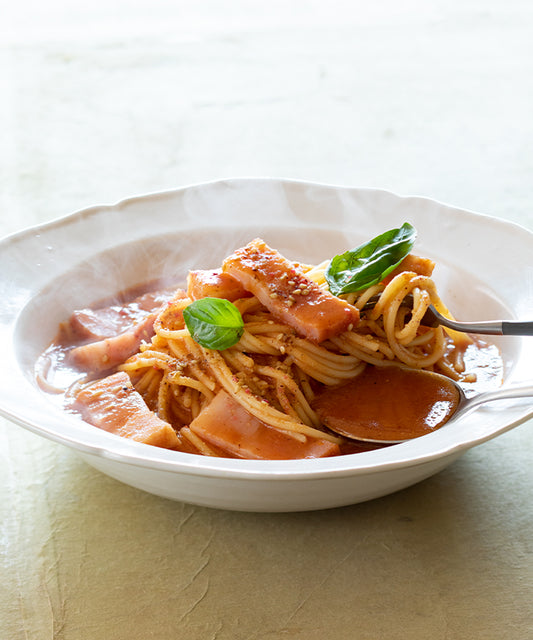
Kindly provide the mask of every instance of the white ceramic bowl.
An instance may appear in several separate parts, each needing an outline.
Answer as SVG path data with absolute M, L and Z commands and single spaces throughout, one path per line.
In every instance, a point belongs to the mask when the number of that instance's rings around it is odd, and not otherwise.
M 341 506 L 382 496 L 416 483 L 443 469 L 469 448 L 494 437 L 533 416 L 531 400 L 508 401 L 485 406 L 463 420 L 418 439 L 376 451 L 327 459 L 284 461 L 257 461 L 209 458 L 168 451 L 122 439 L 91 426 L 64 412 L 56 401 L 36 386 L 33 370 L 36 359 L 55 336 L 59 322 L 66 319 L 71 311 L 138 283 L 165 275 L 182 280 L 190 268 L 214 268 L 234 249 L 258 235 L 292 259 L 316 263 L 408 220 L 419 230 L 415 252 L 437 260 L 435 276 L 441 295 L 460 320 L 533 318 L 531 255 L 533 250 L 533 233 L 513 224 L 418 197 L 402 197 L 379 190 L 347 188 L 275 179 L 237 179 L 192 186 L 173 191 L 129 199 L 112 206 L 95 207 L 6 238 L 0 244 L 0 325 L 3 353 L 0 363 L 0 413 L 29 430 L 72 448 L 92 466 L 123 482 L 164 497 L 217 508 L 258 511 L 295 511 Z M 533 339 L 504 338 L 498 341 L 506 365 L 505 384 L 527 381 L 533 354 Z

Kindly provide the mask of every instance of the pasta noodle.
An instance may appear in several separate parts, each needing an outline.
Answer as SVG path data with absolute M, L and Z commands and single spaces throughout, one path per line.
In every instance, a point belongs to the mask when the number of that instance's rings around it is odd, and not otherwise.
M 440 371 L 457 379 L 463 374 L 464 368 L 460 353 L 441 327 L 428 328 L 420 324 L 429 304 L 439 299 L 432 278 L 412 272 L 401 272 L 386 285 L 373 286 L 355 295 L 346 296 L 353 305 L 361 310 L 372 296 L 380 295 L 372 311 L 362 315 L 358 325 L 321 344 L 316 344 L 297 335 L 291 327 L 279 321 L 254 297 L 241 298 L 234 302 L 243 315 L 244 331 L 240 341 L 232 347 L 220 352 L 202 347 L 192 339 L 182 319 L 183 310 L 191 303 L 190 297 L 175 300 L 156 318 L 154 339 L 118 368 L 129 374 L 135 386 L 152 410 L 182 432 L 212 400 L 217 390 L 223 389 L 250 413 L 266 424 L 298 439 L 309 437 L 339 442 L 339 437 L 326 432 L 311 405 L 316 385 L 338 385 L 357 376 L 367 365 L 386 366 L 399 363 L 415 368 Z M 306 276 L 325 287 L 324 273 L 327 263 L 306 269 Z M 413 308 L 408 310 L 403 304 L 408 294 L 413 294 Z M 183 434 L 196 443 L 198 439 L 187 430 Z
M 362 372 L 397 366 L 439 372 L 457 381 L 473 382 L 471 355 L 464 357 L 473 342 L 468 336 L 425 324 L 425 314 L 431 304 L 449 315 L 432 279 L 433 261 L 407 254 L 386 271 L 353 291 L 332 293 L 331 269 L 328 260 L 314 266 L 291 262 L 257 239 L 225 260 L 222 270 L 190 272 L 186 291 L 143 293 L 143 304 L 153 298 L 153 306 L 125 331 L 122 325 L 109 339 L 94 337 L 101 317 L 104 327 L 131 311 L 118 305 L 74 312 L 64 331 L 38 361 L 37 378 L 45 391 L 58 392 L 51 380 L 55 371 L 76 377 L 65 393 L 67 405 L 97 427 L 151 444 L 208 456 L 267 457 L 317 457 L 364 450 L 367 445 L 350 441 L 344 431 L 332 432 L 331 413 L 324 414 L 320 399 L 340 388 L 344 393 Z M 231 323 L 206 323 L 208 333 L 215 327 L 215 341 L 202 340 L 188 320 L 203 301 L 230 314 Z M 238 328 L 227 341 L 223 330 L 234 331 L 232 323 L 236 317 Z M 485 346 L 475 345 L 476 354 Z M 137 308 L 136 297 L 131 308 Z

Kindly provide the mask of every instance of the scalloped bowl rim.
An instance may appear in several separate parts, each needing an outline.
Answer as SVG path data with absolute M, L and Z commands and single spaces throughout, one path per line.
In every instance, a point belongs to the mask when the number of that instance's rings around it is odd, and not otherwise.
M 315 209 L 329 199 L 348 210 L 354 202 L 360 210 L 370 203 L 375 207 L 387 201 L 402 210 L 408 202 L 417 210 L 419 219 L 452 217 L 455 222 L 467 220 L 469 228 L 489 229 L 493 235 L 505 234 L 533 247 L 533 234 L 518 225 L 489 216 L 449 206 L 425 197 L 396 195 L 388 190 L 330 185 L 303 181 L 272 178 L 236 178 L 191 185 L 165 191 L 130 197 L 111 205 L 94 206 L 8 236 L 0 241 L 0 266 L 4 275 L 1 282 L 0 319 L 4 341 L 10 339 L 7 357 L 0 365 L 0 414 L 33 432 L 86 454 L 108 460 L 168 472 L 215 478 L 233 478 L 274 481 L 278 480 L 354 476 L 420 465 L 443 458 L 454 459 L 457 455 L 522 423 L 533 416 L 533 408 L 517 402 L 510 407 L 507 418 L 488 430 L 479 426 L 479 413 L 466 419 L 463 435 L 455 431 L 453 439 L 445 430 L 385 449 L 333 458 L 314 460 L 266 461 L 209 458 L 163 450 L 124 440 L 94 428 L 87 428 L 75 417 L 67 414 L 44 398 L 48 410 L 43 414 L 43 395 L 29 379 L 27 363 L 22 362 L 15 345 L 20 318 L 28 304 L 64 269 L 76 267 L 77 255 L 61 255 L 60 236 L 76 231 L 81 239 L 84 229 L 96 221 L 116 231 L 118 222 L 103 219 L 113 215 L 118 220 L 132 215 L 136 221 L 142 219 L 143 209 L 162 209 L 161 218 L 170 224 L 172 207 L 181 206 L 180 214 L 192 201 L 193 207 L 180 233 L 189 233 L 194 227 L 194 216 L 199 203 L 207 206 L 219 199 L 228 199 L 227 206 L 255 197 L 284 202 L 298 214 L 292 222 L 303 229 L 318 230 L 331 227 L 318 216 L 311 226 L 299 208 L 309 201 Z M 26 261 L 46 259 L 44 248 L 38 256 L 28 256 L 27 251 L 35 248 L 41 242 L 52 247 L 49 252 L 58 258 L 57 273 L 50 277 L 43 276 L 38 287 L 27 281 L 40 265 L 36 263 L 28 268 Z M 6 284 L 6 260 L 19 258 L 24 257 L 14 285 Z M 519 379 L 523 379 L 524 361 L 532 352 L 523 342 L 516 349 L 514 371 L 520 370 Z M 274 216 L 270 224 L 257 220 L 252 225 L 275 229 L 283 228 L 286 219 Z M 16 385 L 22 385 L 29 396 L 28 403 L 21 405 L 22 393 L 16 393 Z M 113 243 L 107 238 L 98 249 L 112 252 Z M 524 309 L 531 314 L 532 309 L 529 301 Z M 231 231 L 231 223 L 221 225 Z M 339 215 L 340 223 L 343 219 L 344 209 Z M 166 234 L 163 229 L 155 235 Z

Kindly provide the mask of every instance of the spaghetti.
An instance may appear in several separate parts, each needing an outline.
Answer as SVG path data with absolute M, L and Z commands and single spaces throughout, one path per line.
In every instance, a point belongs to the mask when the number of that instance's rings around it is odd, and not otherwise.
M 319 345 L 299 336 L 293 328 L 277 319 L 255 296 L 240 298 L 234 302 L 244 318 L 244 332 L 238 343 L 223 351 L 214 351 L 203 347 L 194 341 L 183 321 L 183 311 L 192 301 L 187 297 L 175 299 L 159 315 L 155 323 L 155 337 L 118 368 L 127 373 L 150 408 L 162 419 L 170 423 L 197 447 L 198 439 L 188 427 L 221 389 L 260 421 L 297 439 L 318 438 L 340 443 L 339 437 L 326 431 L 312 406 L 316 391 L 321 385 L 335 386 L 357 377 L 367 365 L 386 366 L 401 364 L 414 368 L 440 371 L 455 379 L 465 378 L 459 357 L 465 342 L 455 344 L 442 328 L 423 327 L 422 319 L 430 303 L 442 306 L 432 278 L 410 271 L 400 271 L 389 283 L 376 285 L 358 293 L 345 296 L 349 303 L 361 310 L 370 297 L 379 295 L 379 300 L 371 311 L 362 314 L 359 324 Z M 302 267 L 302 273 L 323 289 L 327 288 L 324 264 L 312 267 Z M 413 308 L 403 303 L 409 294 L 413 295 Z
M 468 336 L 423 324 L 430 303 L 449 316 L 432 279 L 433 261 L 407 254 L 367 285 L 334 296 L 331 292 L 331 261 L 313 266 L 289 261 L 258 239 L 228 257 L 220 270 L 190 272 L 187 291 L 179 289 L 161 307 L 159 297 L 156 309 L 126 333 L 98 340 L 77 334 L 80 317 L 89 319 L 92 328 L 98 311 L 83 311 L 44 356 L 55 357 L 58 370 L 80 370 L 79 362 L 96 364 L 84 366 L 86 376 L 67 390 L 67 402 L 87 421 L 106 430 L 152 444 L 203 455 L 261 458 L 314 457 L 366 450 L 380 445 L 355 444 L 326 428 L 324 416 L 317 413 L 316 399 L 326 390 L 352 383 L 369 367 L 405 367 L 439 372 L 457 381 L 472 382 L 475 377 L 464 358 L 469 347 L 483 349 Z M 230 305 L 241 323 L 237 337 L 222 348 L 211 348 L 196 336 L 186 319 L 198 301 L 214 300 Z M 134 435 L 146 432 L 146 410 L 150 415 L 150 435 Z M 40 367 L 47 372 L 51 366 L 43 355 Z M 53 387 L 45 373 L 43 387 Z M 120 396 L 120 410 L 115 406 Z

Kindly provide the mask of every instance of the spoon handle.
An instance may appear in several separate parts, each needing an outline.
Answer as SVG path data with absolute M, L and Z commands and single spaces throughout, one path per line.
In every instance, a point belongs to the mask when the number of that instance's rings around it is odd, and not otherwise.
M 473 322 L 456 322 L 443 317 L 439 317 L 440 324 L 456 331 L 465 332 L 475 334 L 498 335 L 533 336 L 533 321 L 495 321 Z
M 489 391 L 472 397 L 468 399 L 465 405 L 465 408 L 471 409 L 477 406 L 490 402 L 498 400 L 521 398 L 529 397 L 533 399 L 533 383 L 527 383 L 529 384 L 505 387 L 493 391 Z

